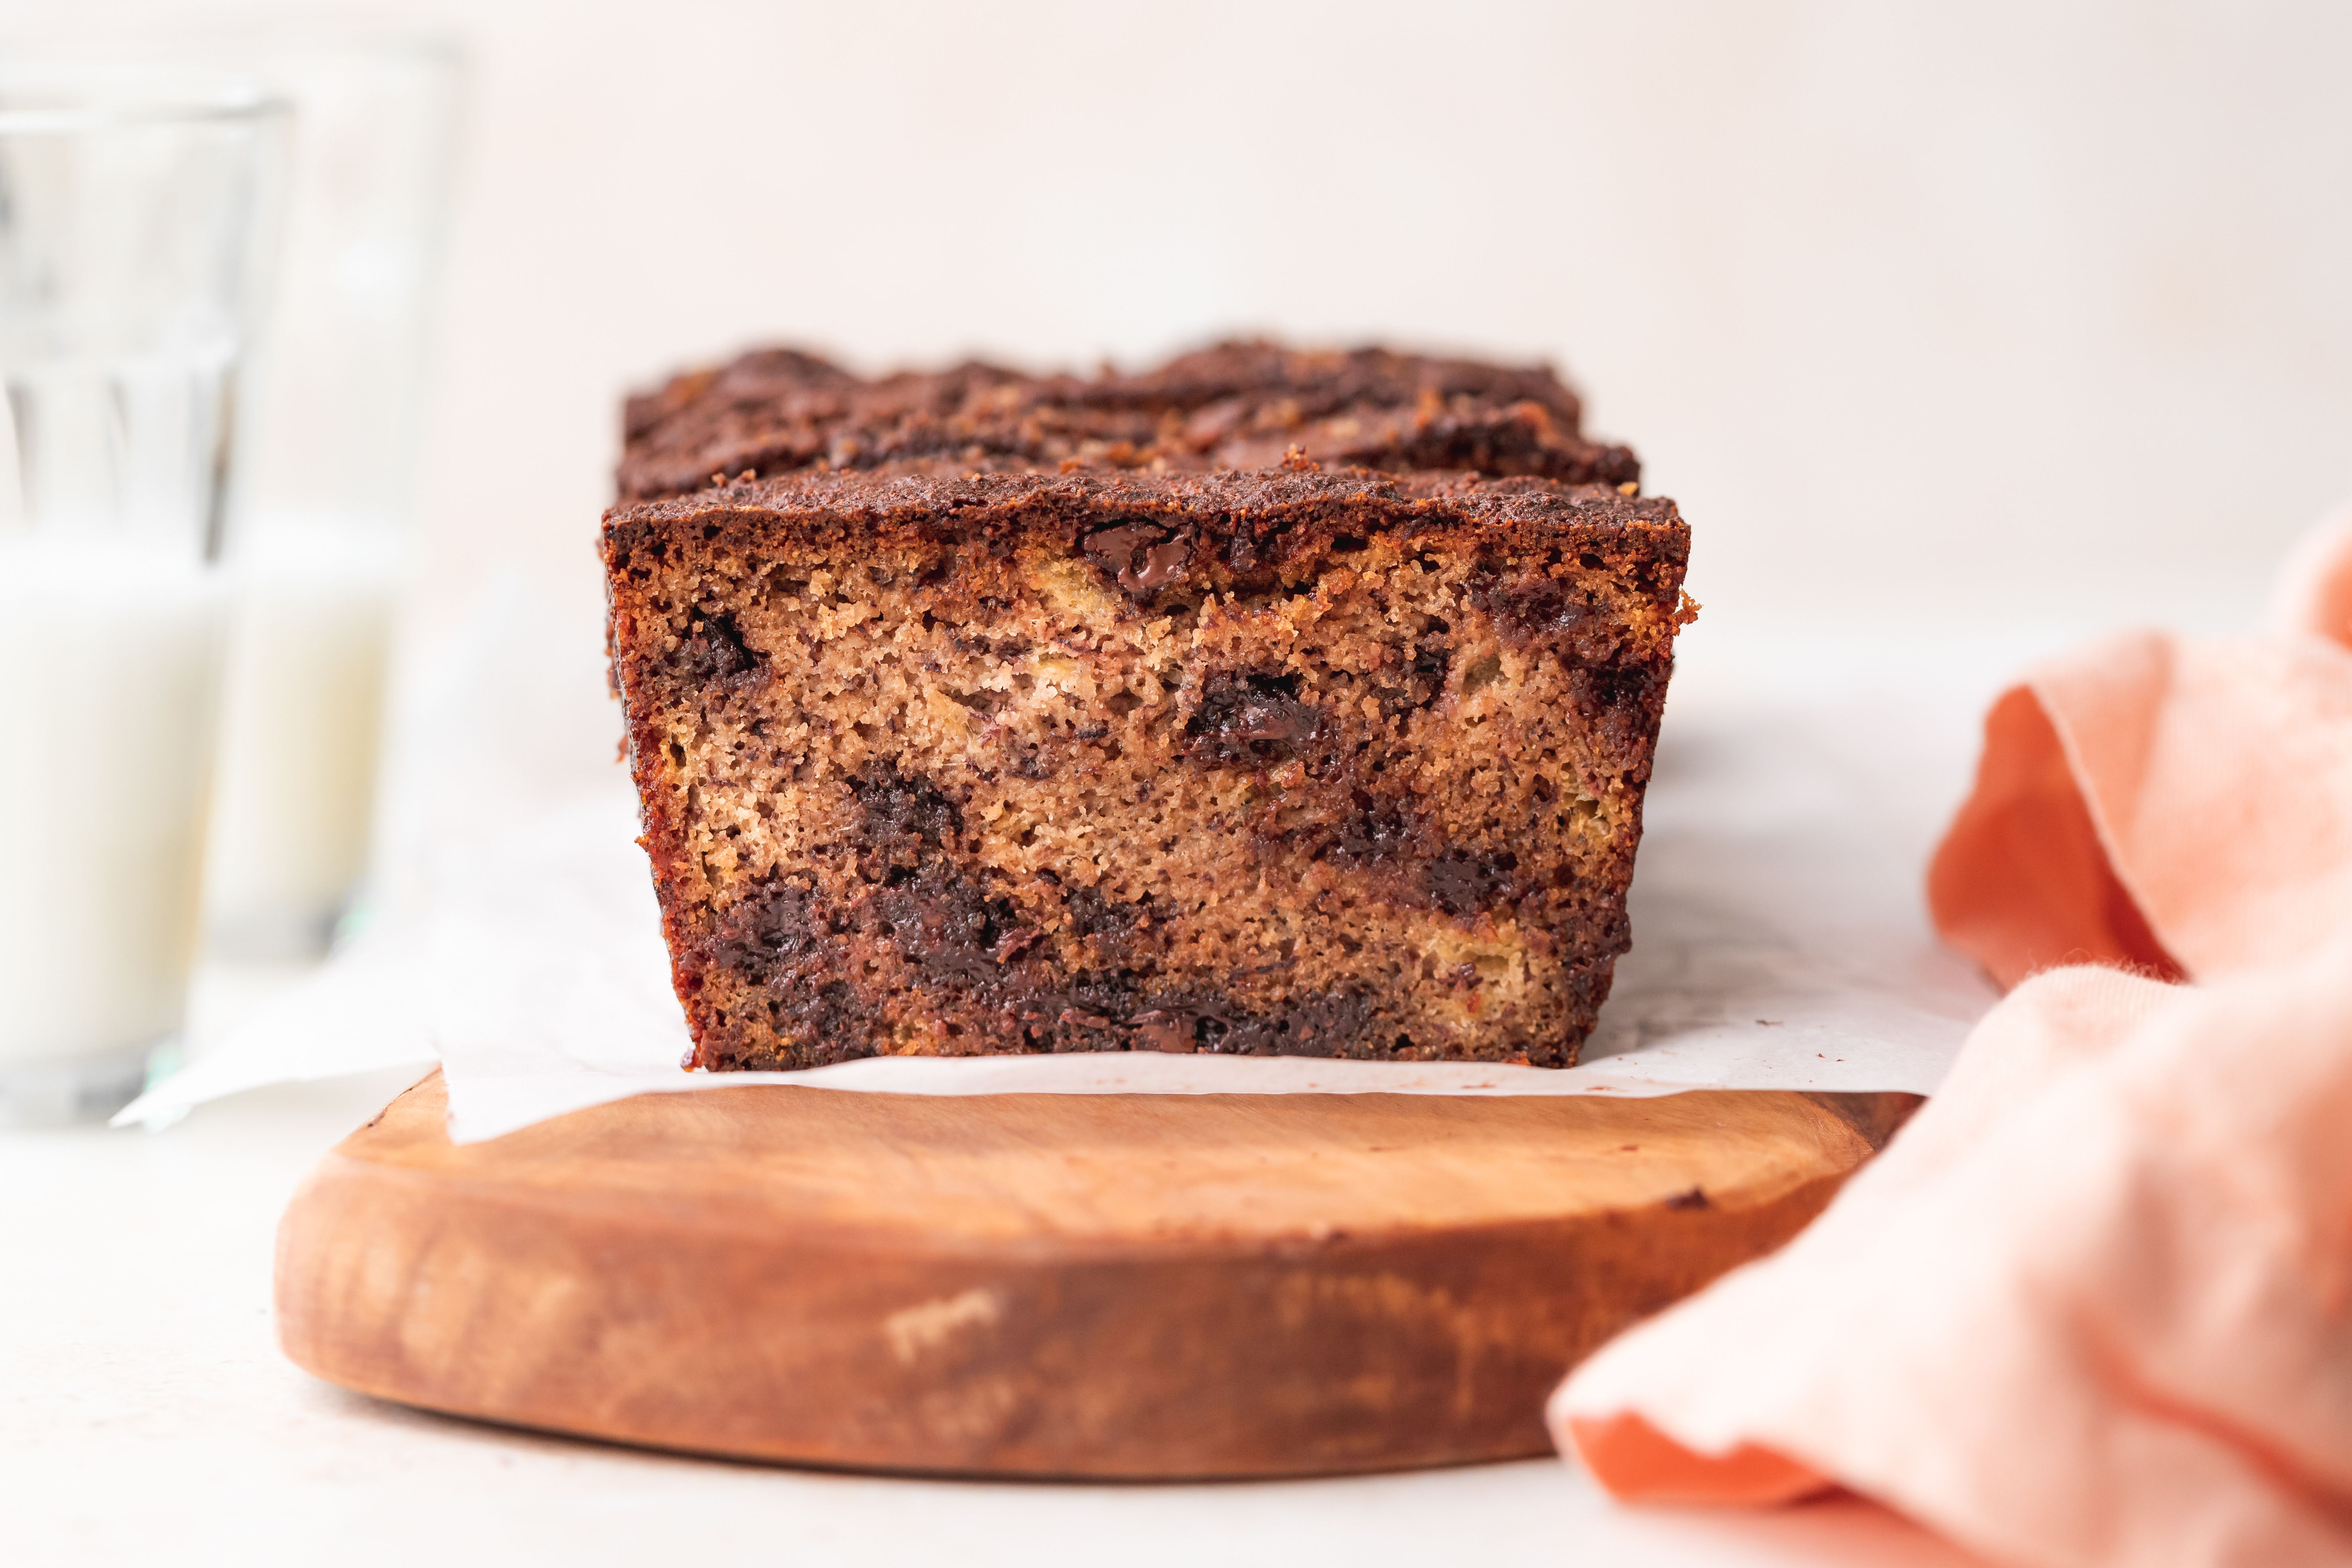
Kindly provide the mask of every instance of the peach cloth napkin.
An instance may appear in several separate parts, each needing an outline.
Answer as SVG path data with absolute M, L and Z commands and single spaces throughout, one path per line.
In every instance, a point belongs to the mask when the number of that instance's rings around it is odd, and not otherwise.
M 1929 903 L 1940 931 L 2012 990 L 1975 1030 L 1942 1090 L 1796 1241 L 1622 1336 L 1578 1369 L 1550 1402 L 1552 1431 L 1612 1493 L 1632 1500 L 1759 1504 L 1842 1486 L 1876 1499 L 1993 1559 L 2026 1565 L 2352 1563 L 2352 513 L 2299 549 L 2263 632 L 2225 643 L 2135 633 L 2042 666 L 1991 710 L 1978 781 L 1930 868 Z

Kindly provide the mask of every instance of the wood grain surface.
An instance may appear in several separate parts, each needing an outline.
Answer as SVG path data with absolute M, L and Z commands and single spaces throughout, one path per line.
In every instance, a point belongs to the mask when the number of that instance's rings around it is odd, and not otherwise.
M 452 1146 L 438 1076 L 416 1085 L 323 1161 L 281 1223 L 276 1283 L 280 1342 L 299 1365 L 354 1390 L 444 1412 L 650 1446 L 766 1459 L 919 1471 L 1129 1479 L 1291 1475 L 1460 1462 L 1545 1453 L 1541 1401 L 1568 1367 L 1622 1327 L 1791 1237 L 1916 1106 L 1916 1096 L 1701 1092 L 1643 1100 L 1381 1096 L 917 1096 L 751 1087 L 642 1097 L 572 1114 L 485 1144 Z

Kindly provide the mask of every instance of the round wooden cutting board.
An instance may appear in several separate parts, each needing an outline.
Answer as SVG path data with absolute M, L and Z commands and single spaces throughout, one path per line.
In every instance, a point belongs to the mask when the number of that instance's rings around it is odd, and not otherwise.
M 298 1364 L 351 1389 L 444 1412 L 661 1447 L 826 1465 L 999 1475 L 1169 1479 L 1319 1473 L 1493 1459 L 1549 1452 L 1540 1406 L 1563 1371 L 1620 1329 L 1792 1236 L 1919 1103 L 1915 1096 L 1698 1091 L 1663 1099 L 1049 1095 L 952 1098 L 752 1087 L 642 1097 L 572 1114 L 484 1144 L 451 1145 L 438 1075 L 415 1087 L 324 1160 L 282 1222 L 276 1270 L 279 1335 Z

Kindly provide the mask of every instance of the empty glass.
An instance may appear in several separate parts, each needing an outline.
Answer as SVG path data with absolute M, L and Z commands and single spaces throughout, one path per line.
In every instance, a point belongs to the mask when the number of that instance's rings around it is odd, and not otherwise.
M 110 1113 L 141 1088 L 152 1052 L 180 1029 L 197 940 L 203 838 L 212 768 L 226 605 L 219 571 L 234 468 L 237 376 L 262 289 L 283 150 L 284 106 L 226 76 L 60 65 L 0 68 L 0 359 L 8 439 L 0 442 L 0 677 L 11 694 L 0 736 L 0 1124 L 54 1121 Z

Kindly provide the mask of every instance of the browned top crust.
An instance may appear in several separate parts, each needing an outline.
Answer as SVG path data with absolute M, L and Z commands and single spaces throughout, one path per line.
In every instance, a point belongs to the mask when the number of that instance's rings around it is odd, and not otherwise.
M 866 469 L 917 464 L 971 472 L 1067 467 L 1187 471 L 1268 468 L 1294 447 L 1323 464 L 1389 470 L 1458 470 L 1612 486 L 1639 481 L 1639 462 L 1628 447 L 1589 442 L 1580 431 L 1580 402 L 1549 367 L 1509 367 L 1369 349 L 1308 352 L 1257 341 L 1218 343 L 1141 374 L 1036 377 L 982 363 L 865 380 L 809 353 L 785 347 L 755 351 L 722 366 L 688 373 L 627 403 L 618 487 L 625 500 L 680 495 L 747 470 L 765 476 L 807 468 Z
M 1081 468 L 1054 473 L 940 472 L 935 465 L 899 465 L 867 470 L 804 470 L 765 480 L 730 482 L 679 497 L 618 504 L 605 514 L 607 550 L 721 519 L 835 520 L 927 533 L 1067 528 L 1079 536 L 1128 521 L 1152 531 L 1177 533 L 1244 574 L 1267 553 L 1264 544 L 1298 524 L 1318 533 L 1352 520 L 1372 529 L 1475 525 L 1500 550 L 1549 543 L 1572 531 L 1633 527 L 1672 538 L 1668 552 L 1679 561 L 1686 550 L 1687 530 L 1673 500 L 1604 486 L 1572 486 L 1530 477 L 1491 479 L 1469 473 L 1328 471 L 1297 460 L 1266 469 L 1194 472 Z

